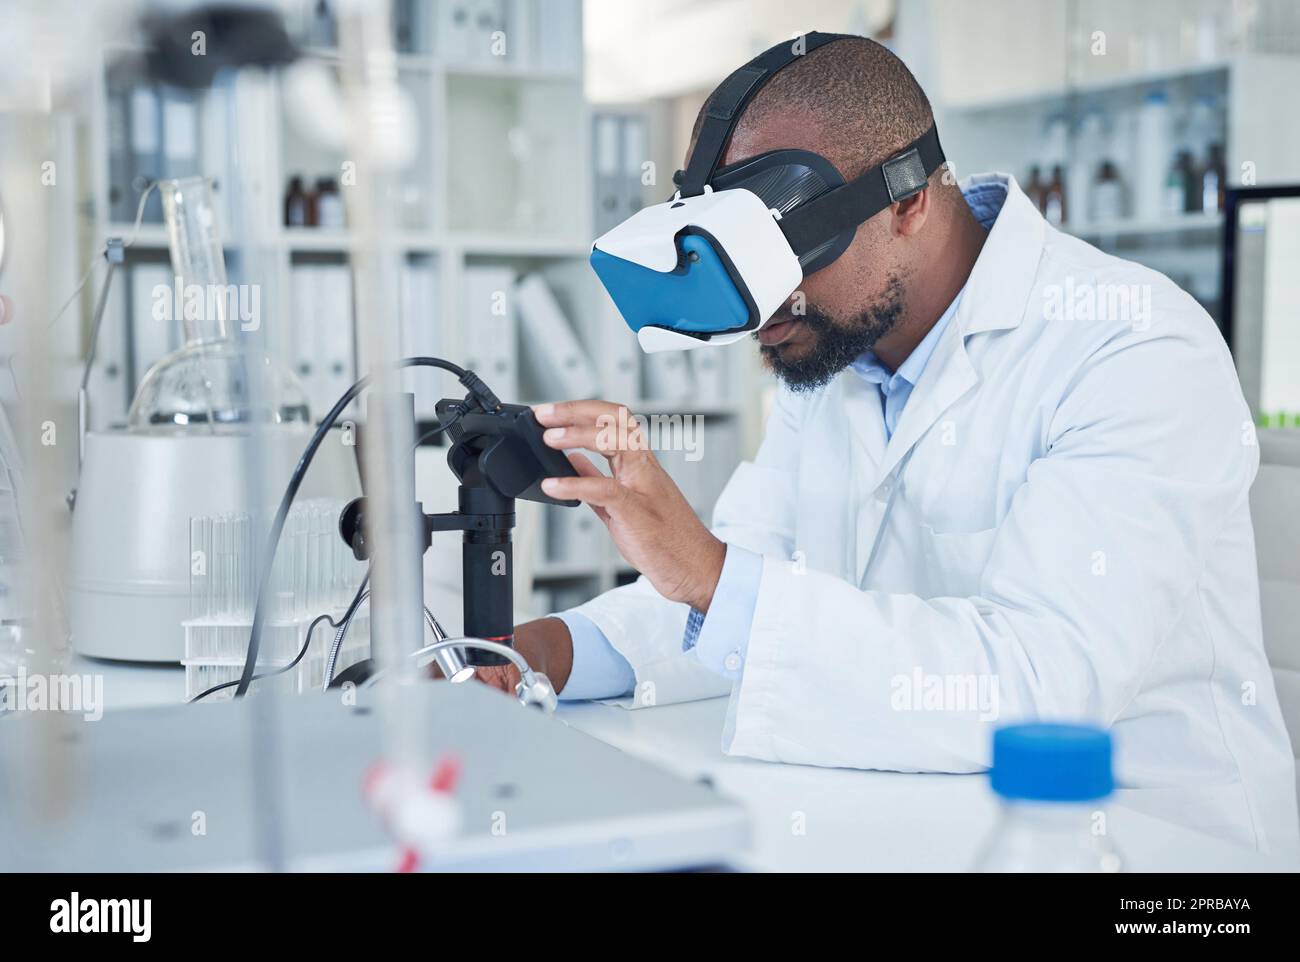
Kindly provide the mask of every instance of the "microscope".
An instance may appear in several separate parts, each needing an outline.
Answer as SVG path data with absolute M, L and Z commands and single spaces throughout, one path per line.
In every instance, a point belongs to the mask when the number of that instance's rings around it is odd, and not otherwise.
M 472 394 L 464 400 L 442 399 L 434 409 L 451 440 L 447 463 L 458 480 L 458 511 L 426 514 L 421 506 L 423 551 L 430 549 L 434 532 L 462 531 L 463 633 L 466 639 L 478 639 L 509 648 L 513 645 L 512 532 L 516 522 L 515 499 L 574 507 L 580 502 L 550 498 L 540 488 L 543 478 L 577 475 L 566 456 L 543 443 L 542 430 L 529 406 L 499 403 L 491 410 Z M 369 559 L 372 550 L 365 522 L 366 500 L 364 496 L 349 503 L 340 515 L 339 532 L 358 560 Z M 513 659 L 489 649 L 465 646 L 468 665 L 478 667 L 509 664 Z

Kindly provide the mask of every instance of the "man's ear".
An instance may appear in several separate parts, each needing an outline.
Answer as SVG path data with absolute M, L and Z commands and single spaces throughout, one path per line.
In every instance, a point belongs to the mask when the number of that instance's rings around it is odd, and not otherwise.
M 891 206 L 891 230 L 896 236 L 907 237 L 916 236 L 927 220 L 932 201 L 930 188 L 926 187 L 919 192 Z

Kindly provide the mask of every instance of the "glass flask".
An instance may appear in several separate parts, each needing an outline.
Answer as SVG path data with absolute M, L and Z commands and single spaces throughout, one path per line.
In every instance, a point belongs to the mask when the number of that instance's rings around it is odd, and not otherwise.
M 249 285 L 231 285 L 228 281 L 211 180 L 202 176 L 159 182 L 174 278 L 172 287 L 152 291 L 152 319 L 136 318 L 136 323 L 182 323 L 185 345 L 155 363 L 142 380 L 127 418 L 131 432 L 161 433 L 197 430 L 216 432 L 237 430 L 254 420 L 276 423 L 306 423 L 311 419 L 305 392 L 296 375 L 270 356 L 244 351 L 231 331 L 252 303 Z M 256 417 L 251 392 L 251 377 L 260 376 Z

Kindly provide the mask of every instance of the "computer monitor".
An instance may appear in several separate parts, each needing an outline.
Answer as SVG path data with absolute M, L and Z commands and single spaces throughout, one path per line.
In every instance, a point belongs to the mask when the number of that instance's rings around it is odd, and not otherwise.
M 1225 198 L 1222 292 L 1222 329 L 1233 354 L 1243 390 L 1258 425 L 1265 427 L 1300 427 L 1300 185 L 1228 189 Z

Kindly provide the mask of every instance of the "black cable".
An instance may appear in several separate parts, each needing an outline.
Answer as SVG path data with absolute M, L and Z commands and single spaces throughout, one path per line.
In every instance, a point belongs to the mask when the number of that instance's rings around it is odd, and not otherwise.
M 289 663 L 274 670 L 254 675 L 254 681 L 275 676 L 290 671 L 299 664 L 309 649 L 314 630 L 323 621 L 328 621 L 336 631 L 341 625 L 347 623 L 354 616 L 368 585 L 369 575 L 368 570 L 354 596 L 339 622 L 335 622 L 328 613 L 320 615 L 309 624 L 303 645 L 294 659 Z M 214 693 L 236 685 L 240 682 L 236 680 L 216 685 L 202 692 L 188 701 L 190 705 Z
M 253 681 L 275 676 L 290 671 L 299 664 L 309 648 L 313 632 L 321 621 L 327 621 L 336 630 L 353 618 L 368 586 L 370 571 L 366 572 L 354 597 L 337 623 L 327 614 L 323 614 L 312 621 L 308 628 L 304 644 L 296 656 L 290 663 L 275 670 L 254 675 Z M 437 425 L 417 438 L 413 450 L 426 440 L 435 436 L 451 427 L 468 411 L 462 406 L 456 410 L 451 418 L 444 424 Z M 239 684 L 238 679 L 216 685 L 191 698 L 188 703 L 192 704 L 214 693 Z
M 237 683 L 235 698 L 246 694 L 253 680 L 265 614 L 263 600 L 267 595 L 277 546 L 290 509 L 310 464 L 326 435 L 346 407 L 371 383 L 372 377 L 367 375 L 356 382 L 343 394 L 322 420 L 295 467 L 284 493 L 270 531 L 256 600 L 247 653 L 241 676 Z M 456 376 L 462 385 L 469 389 L 476 402 L 488 410 L 496 410 L 500 405 L 499 399 L 475 373 L 441 358 L 421 356 L 401 359 L 395 366 L 399 369 L 410 367 L 432 367 L 448 371 Z

